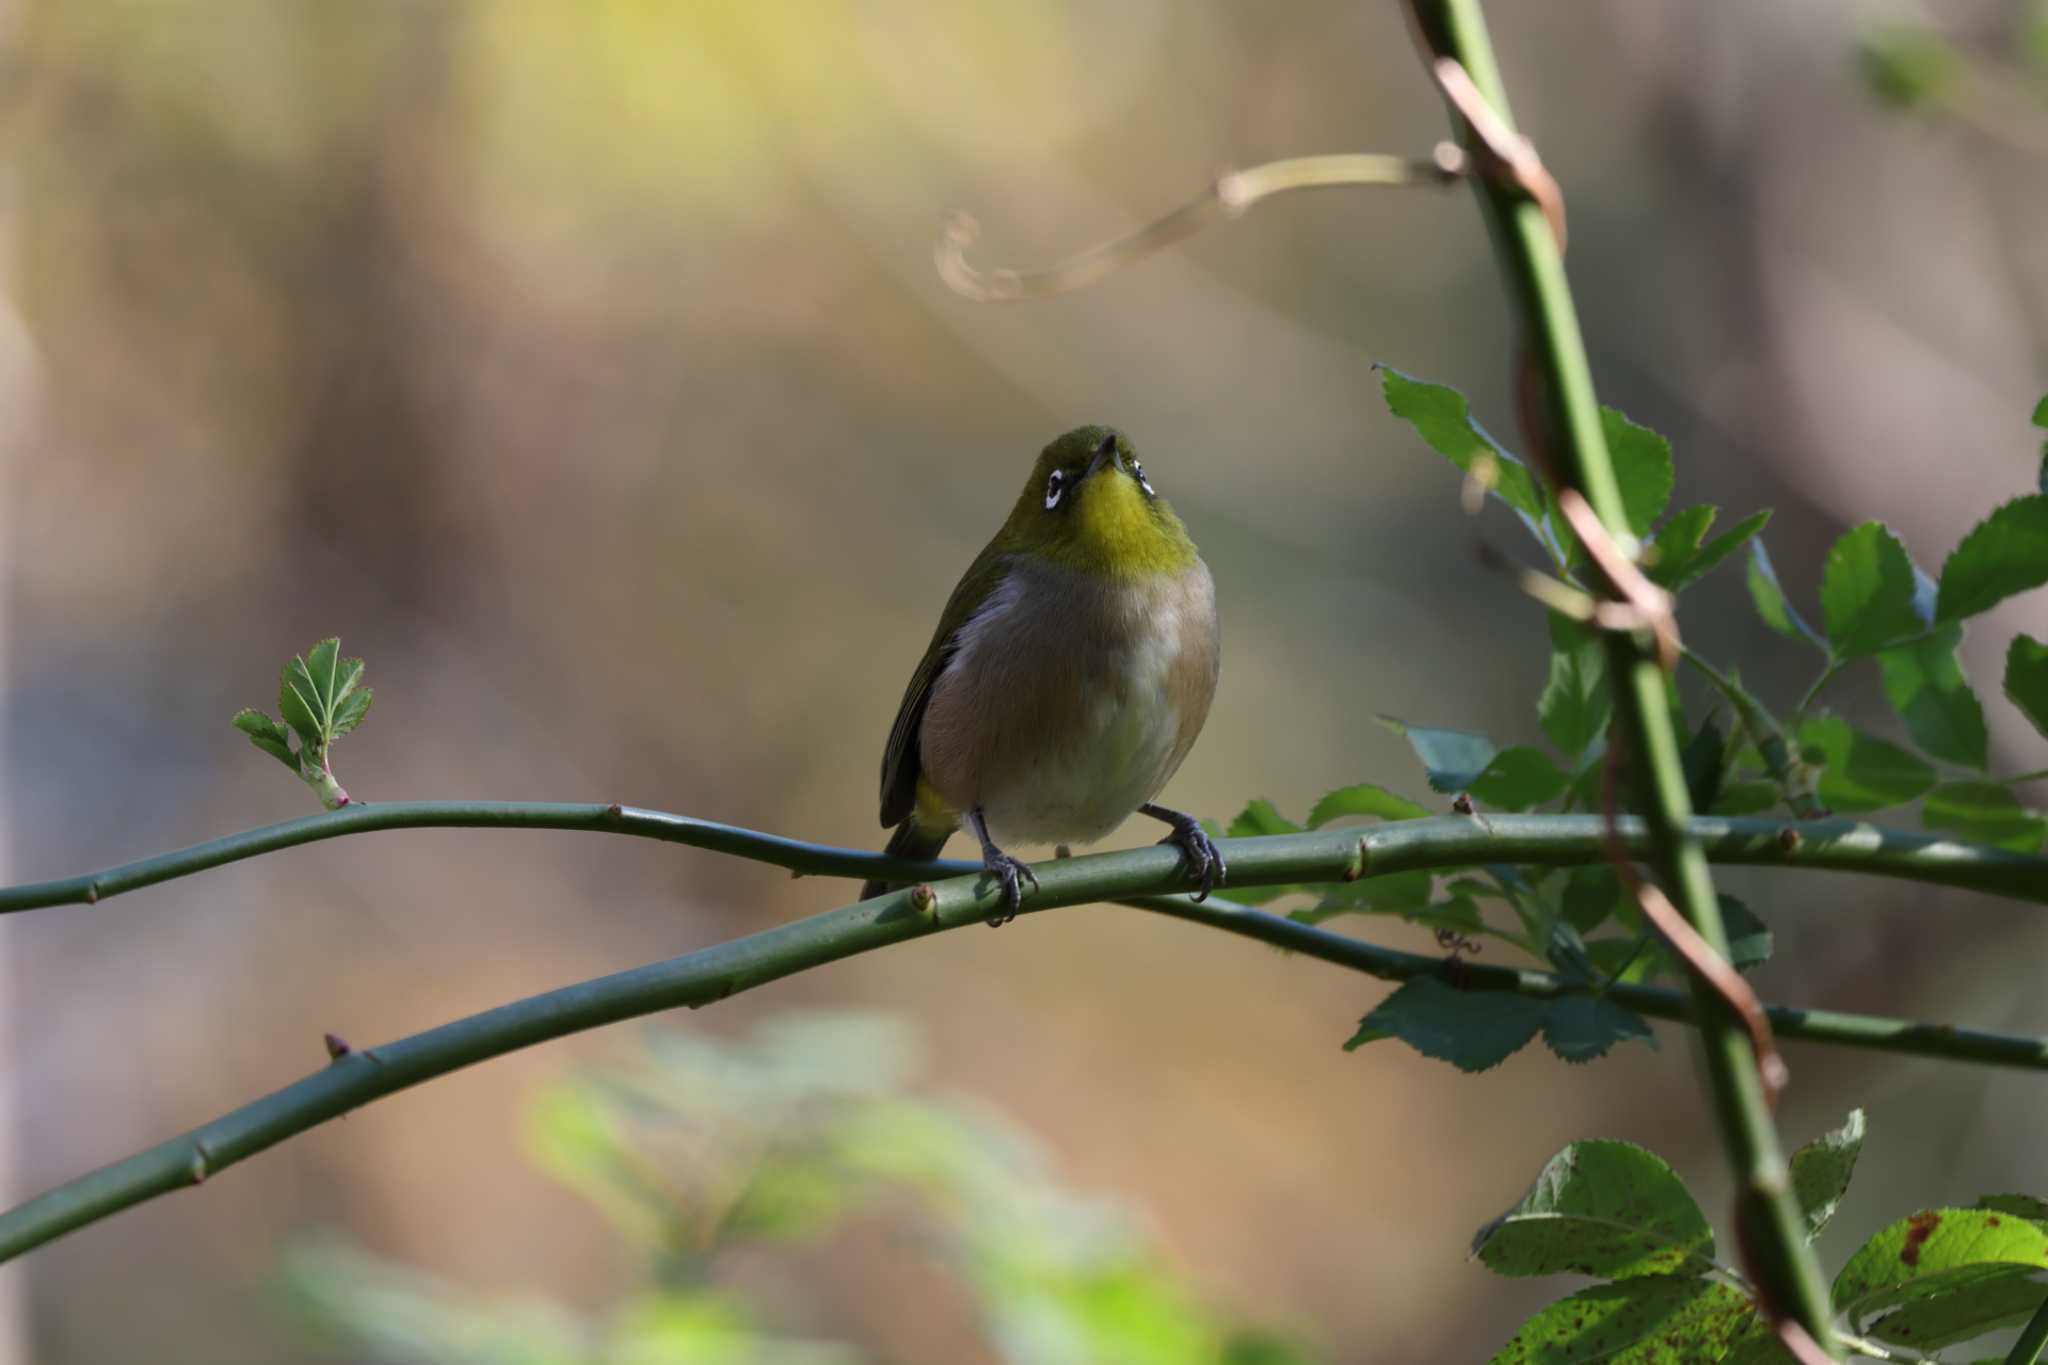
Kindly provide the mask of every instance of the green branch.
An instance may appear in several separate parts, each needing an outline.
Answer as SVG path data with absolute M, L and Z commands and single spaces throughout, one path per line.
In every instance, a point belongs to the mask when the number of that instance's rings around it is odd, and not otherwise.
M 513 1002 L 388 1044 L 344 1054 L 323 1069 L 207 1124 L 65 1184 L 0 1215 L 0 1261 L 142 1202 L 193 1185 L 296 1134 L 385 1096 L 490 1058 L 566 1035 L 677 1007 L 699 1007 L 828 962 L 981 921 L 999 899 L 979 875 L 967 875 L 909 888 L 689 954 Z M 1446 970 L 1440 958 L 1386 949 L 1243 906 L 1148 894 L 1175 885 L 1181 876 L 1178 851 L 1157 847 L 1040 863 L 1040 889 L 1026 903 L 1025 912 L 1109 899 L 1230 932 L 1387 980 Z M 1784 1036 L 1868 1049 L 2048 1070 L 2048 1039 L 2009 1037 L 1865 1016 L 1780 1008 L 1772 1016 Z M 1361 834 L 1349 833 L 1232 841 L 1229 854 L 1261 878 L 1333 879 L 1357 867 Z M 1455 977 L 1459 986 L 1551 998 L 1582 988 L 1549 973 L 1464 962 Z M 1648 987 L 1616 986 L 1608 995 L 1649 1016 L 1686 1023 L 1691 1009 L 1680 994 Z M 1410 838 L 1389 844 L 1385 854 L 1403 867 L 1441 865 L 1473 852 L 1463 843 Z M 806 852 L 821 861 L 872 856 Z M 1453 822 L 1412 821 L 1413 830 Z
M 961 861 L 911 862 L 873 852 L 819 844 L 675 814 L 623 806 L 570 803 L 420 801 L 349 805 L 341 809 L 251 830 L 107 869 L 56 880 L 0 888 L 0 914 L 96 901 L 272 852 L 354 834 L 422 828 L 550 829 L 623 835 L 691 846 L 778 866 L 802 875 L 905 878 L 961 875 L 978 865 Z M 1234 885 L 1249 886 L 1336 879 L 1358 858 L 1366 874 L 1516 862 L 1560 866 L 1600 862 L 1607 853 L 1599 816 L 1488 814 L 1483 825 L 1471 817 L 1445 816 L 1356 828 L 1222 841 Z M 1797 822 L 1695 816 L 1684 827 L 1715 862 L 1871 873 L 2048 904 L 2048 858 L 1843 819 Z M 1622 845 L 1640 857 L 1650 847 L 1642 821 L 1624 816 L 1617 826 Z
M 1626 535 L 1626 515 L 1562 258 L 1562 204 L 1555 227 L 1535 195 L 1555 188 L 1532 178 L 1519 148 L 1496 145 L 1471 120 L 1483 111 L 1460 107 L 1454 87 L 1444 87 L 1473 171 L 1472 180 L 1501 268 L 1522 319 L 1534 382 L 1526 386 L 1537 453 L 1555 455 L 1555 476 L 1579 490 L 1609 532 Z M 1733 1006 L 1703 978 L 1694 977 L 1708 1078 L 1738 1186 L 1738 1220 L 1756 1278 L 1774 1313 L 1794 1317 L 1816 1342 L 1833 1342 L 1827 1289 L 1803 1231 L 1755 1050 Z M 1691 810 L 1662 670 L 1645 642 L 1631 632 L 1609 630 L 1605 636 L 1620 735 L 1629 741 L 1657 879 L 1706 946 L 1726 960 L 1728 946 L 1706 853 L 1686 823 Z M 1454 60 L 1510 138 L 1517 137 L 1479 0 L 1413 0 L 1413 10 L 1430 56 Z M 1624 596 L 1621 582 L 1604 585 L 1615 598 Z

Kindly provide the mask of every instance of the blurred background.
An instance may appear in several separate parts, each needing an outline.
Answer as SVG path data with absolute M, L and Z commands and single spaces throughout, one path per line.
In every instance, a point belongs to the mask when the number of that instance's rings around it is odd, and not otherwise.
M 930 264 L 945 213 L 978 215 L 977 264 L 1041 265 L 1177 206 L 1222 169 L 1309 151 L 1427 152 L 1445 126 L 1395 5 L 1197 1 L 956 7 L 916 0 L 831 4 L 8 0 L 0 33 L 0 572 L 0 806 L 7 880 L 61 876 L 311 810 L 311 797 L 227 726 L 236 708 L 271 704 L 278 663 L 328 633 L 367 659 L 378 703 L 337 764 L 358 796 L 623 800 L 841 844 L 877 845 L 875 765 L 901 690 L 955 577 L 999 521 L 1039 446 L 1080 421 L 1124 426 L 1199 540 L 1219 583 L 1227 662 L 1212 720 L 1167 799 L 1220 820 L 1257 795 L 1298 813 L 1326 788 L 1363 779 L 1426 796 L 1407 749 L 1375 713 L 1533 740 L 1545 622 L 1474 559 L 1479 536 L 1520 548 L 1507 514 L 1462 517 L 1454 477 L 1380 402 L 1372 361 L 1460 387 L 1507 438 L 1508 316 L 1466 191 L 1336 192 L 1281 200 L 1073 297 L 990 308 L 948 294 Z M 1859 44 L 1922 13 L 1895 3 L 1585 0 L 1492 15 L 1515 110 L 1570 193 L 1572 272 L 1604 399 L 1674 439 L 1680 500 L 1778 509 L 1768 540 L 1795 601 L 1810 609 L 1824 547 L 1844 525 L 1881 517 L 1931 566 L 1991 505 L 2034 484 L 2033 403 L 2048 386 L 2048 116 L 2023 88 L 2043 14 L 2009 2 L 1938 6 L 1973 93 L 1934 115 L 1890 108 L 1858 70 Z M 1501 1282 L 1466 1260 L 1467 1241 L 1572 1137 L 1628 1137 L 1671 1157 L 1725 1229 L 1725 1176 L 1685 1033 L 1575 1069 L 1534 1048 L 1475 1078 L 1390 1044 L 1339 1050 L 1382 986 L 1219 935 L 1098 906 L 917 943 L 807 974 L 667 1025 L 715 1041 L 797 1008 L 885 1007 L 923 1041 L 922 1085 L 1034 1134 L 1059 1182 L 1136 1208 L 1163 1258 L 1211 1303 L 1290 1330 L 1339 1361 L 1481 1360 L 1559 1286 Z M 325 1030 L 364 1043 L 827 908 L 849 888 L 682 849 L 573 834 L 393 833 L 293 851 L 114 900 L 4 922 L 10 1201 L 181 1130 L 320 1065 Z M 277 1267 L 318 1230 L 476 1294 L 604 1305 L 639 1268 L 600 1213 L 533 1164 L 524 1113 L 563 1069 L 640 1047 L 630 1026 L 526 1052 L 397 1097 L 29 1257 L 5 1313 L 14 1360 L 319 1361 L 381 1357 L 307 1336 L 278 1302 Z M 1779 934 L 1765 993 L 1790 1002 L 2044 1033 L 2037 916 L 1966 895 L 1869 880 L 1727 877 Z M 1800 1142 L 1865 1103 L 1874 1132 L 1832 1258 L 1909 1203 L 2048 1186 L 2039 1079 L 1796 1048 L 1783 1132 Z M 909 1364 L 992 1360 L 955 1287 L 913 1248 L 887 1239 L 784 1267 L 803 1332 Z M 1755 623 L 1734 570 L 1688 594 L 1687 640 L 1783 705 L 1810 663 Z M 2008 605 L 1967 644 L 2002 770 L 2042 766 L 2039 742 L 1995 691 L 2002 642 L 2048 621 L 2038 596 Z M 1867 668 L 1834 696 L 1878 734 L 1898 734 Z M 1420 947 L 1419 932 L 1373 920 L 1375 939 Z

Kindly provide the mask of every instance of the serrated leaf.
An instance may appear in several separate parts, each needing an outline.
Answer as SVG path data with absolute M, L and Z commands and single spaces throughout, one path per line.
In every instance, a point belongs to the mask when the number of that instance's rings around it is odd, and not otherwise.
M 2030 1221 L 1983 1210 L 1950 1208 L 1921 1212 L 1895 1222 L 1871 1238 L 1851 1258 L 1834 1281 L 1833 1303 L 1860 1335 L 1869 1331 L 1871 1320 L 1915 1300 L 1965 1291 L 1971 1286 L 2007 1274 L 2016 1266 L 2030 1273 L 2048 1265 L 2048 1231 Z
M 2031 494 L 2013 500 L 1996 509 L 1964 538 L 1943 566 L 1936 615 L 1942 621 L 1960 620 L 1987 610 L 2003 599 L 2048 582 L 2048 495 Z
M 257 748 L 277 759 L 295 773 L 299 772 L 299 765 L 290 743 L 290 731 L 282 724 L 254 708 L 245 708 L 234 716 L 231 723 L 239 730 L 246 734 Z
M 1750 542 L 1750 560 L 1747 572 L 1747 585 L 1759 616 L 1768 627 L 1789 638 L 1804 638 L 1826 652 L 1828 643 L 1792 606 L 1780 583 L 1763 541 L 1759 539 Z
M 1494 755 L 1483 770 L 1465 785 L 1471 796 L 1484 803 L 1505 810 L 1520 811 L 1553 799 L 1564 790 L 1569 781 L 1568 775 L 1559 770 L 1549 757 L 1533 747 L 1513 746 Z
M 1729 946 L 1729 962 L 1739 970 L 1746 970 L 1768 960 L 1774 948 L 1774 936 L 1768 926 L 1743 901 L 1726 894 L 1716 894 Z
M 1800 1365 L 1797 1361 L 1783 1346 L 1766 1318 L 1756 1314 L 1726 1354 L 1720 1358 L 1719 1365 Z
M 1641 1039 L 1654 1049 L 1657 1044 L 1649 1023 L 1641 1015 L 1602 996 L 1569 995 L 1554 1001 L 1544 1016 L 1543 1033 L 1548 1047 L 1567 1063 L 1584 1063 L 1605 1055 L 1617 1043 Z
M 1767 525 L 1773 514 L 1770 509 L 1763 509 L 1745 518 L 1723 534 L 1706 543 L 1692 559 L 1684 572 L 1668 585 L 1674 591 L 1680 590 L 1702 577 L 1750 541 Z
M 1603 980 L 1611 979 L 1625 984 L 1638 984 L 1675 974 L 1666 950 L 1656 942 L 1639 934 L 1626 937 L 1613 937 L 1590 940 L 1586 945 L 1588 956 L 1600 973 Z
M 1720 1283 L 1687 1277 L 1658 1277 L 1595 1286 L 1548 1305 L 1523 1324 L 1515 1336 L 1491 1358 L 1489 1365 L 1697 1365 L 1720 1360 L 1755 1319 L 1755 1306 L 1746 1296 Z
M 1810 1244 L 1833 1216 L 1851 1181 L 1867 1131 L 1864 1111 L 1854 1108 L 1839 1127 L 1800 1147 L 1790 1158 L 1791 1182 L 1804 1219 L 1806 1239 Z
M 1718 507 L 1710 504 L 1699 504 L 1677 511 L 1655 534 L 1644 557 L 1646 574 L 1654 582 L 1672 589 L 1699 551 L 1701 543 L 1718 514 Z
M 1803 757 L 1810 763 L 1823 765 L 1816 793 L 1824 806 L 1841 813 L 1871 812 L 1907 803 L 1933 788 L 1938 778 L 1934 769 L 1914 754 L 1859 731 L 1838 716 L 1810 718 L 1799 727 L 1798 738 Z
M 1988 738 L 1981 705 L 1962 671 L 1956 652 L 1961 636 L 1961 625 L 1950 624 L 1939 628 L 1930 638 L 1881 652 L 1878 657 L 1886 697 L 1915 740 L 1929 754 L 1953 762 L 1982 769 L 1988 758 Z
M 1836 540 L 1827 557 L 1821 589 L 1823 623 L 1836 658 L 1852 658 L 1870 654 L 1921 632 L 1925 628 L 1915 607 L 1916 586 L 1913 568 L 1904 548 L 1884 524 L 1872 521 L 1855 527 Z
M 1369 782 L 1332 790 L 1317 801 L 1308 818 L 1308 828 L 1317 829 L 1337 819 L 1354 816 L 1368 816 L 1393 821 L 1425 817 L 1430 814 L 1428 809 L 1413 801 Z
M 1393 717 L 1380 716 L 1381 723 L 1407 739 L 1425 768 L 1429 785 L 1438 792 L 1453 793 L 1466 790 L 1485 769 L 1499 750 L 1492 740 L 1476 733 L 1432 727 L 1412 726 Z
M 320 743 L 320 722 L 317 711 L 317 693 L 303 658 L 296 657 L 284 666 L 280 674 L 278 705 L 281 718 L 297 735 L 302 745 L 316 751 Z
M 1668 440 L 1656 432 L 1639 425 L 1614 408 L 1601 407 L 1602 422 L 1629 529 L 1636 537 L 1644 537 L 1668 504 L 1674 481 L 1672 454 Z
M 1405 982 L 1363 1019 L 1356 1034 L 1344 1045 L 1347 1051 L 1381 1038 L 1396 1037 L 1426 1056 L 1448 1061 L 1465 1072 L 1481 1072 L 1498 1064 L 1526 1044 L 1536 1034 L 1546 1003 L 1503 991 L 1460 991 L 1434 976 L 1420 976 Z
M 1611 714 L 1611 698 L 1607 687 L 1604 651 L 1596 638 L 1575 624 L 1551 612 L 1550 631 L 1553 644 L 1548 681 L 1538 701 L 1538 719 L 1546 735 L 1561 753 L 1576 761 L 1604 731 Z
M 356 729 L 371 706 L 374 695 L 373 689 L 359 688 L 348 693 L 337 710 L 333 725 L 333 737 L 338 738 Z
M 1640 1276 L 1697 1275 L 1713 1270 L 1714 1239 L 1711 1227 L 1680 1179 L 1660 1157 L 1633 1143 L 1591 1139 L 1571 1144 L 1549 1160 L 1524 1199 L 1478 1231 L 1472 1253 L 1499 1274 L 1518 1276 L 1572 1273 L 1622 1280 Z
M 1967 840 L 2025 853 L 2038 851 L 2048 828 L 2041 816 L 2023 806 L 2009 789 L 1993 782 L 1962 782 L 1941 785 L 1929 793 L 1921 808 L 1924 827 L 1952 832 Z
M 1409 422 L 1426 442 L 1468 476 L 1478 469 L 1488 482 L 1488 492 L 1515 510 L 1533 535 L 1553 553 L 1560 553 L 1560 543 L 1547 516 L 1548 498 L 1529 468 L 1503 448 L 1470 417 L 1466 398 L 1455 389 L 1414 379 L 1388 366 L 1380 365 L 1383 392 L 1391 412 Z
M 2044 737 L 2048 737 L 2048 647 L 2024 633 L 2015 637 L 2008 649 L 2003 684 L 2004 693 Z

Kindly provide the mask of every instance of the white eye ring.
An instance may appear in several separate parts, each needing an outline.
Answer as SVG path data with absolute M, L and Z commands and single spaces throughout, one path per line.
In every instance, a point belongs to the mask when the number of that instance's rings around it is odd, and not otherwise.
M 1052 510 L 1058 505 L 1064 492 L 1065 478 L 1063 471 L 1055 470 L 1050 475 L 1047 486 L 1044 504 L 1046 510 Z
M 1156 492 L 1144 473 L 1141 462 L 1133 460 L 1130 467 L 1133 475 L 1141 488 L 1148 497 L 1156 497 Z

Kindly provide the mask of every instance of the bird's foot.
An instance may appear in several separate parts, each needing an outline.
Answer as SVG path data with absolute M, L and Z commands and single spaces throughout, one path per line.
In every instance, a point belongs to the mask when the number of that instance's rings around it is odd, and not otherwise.
M 991 845 L 984 849 L 983 860 L 984 872 L 1000 884 L 1004 896 L 1000 905 L 985 921 L 993 929 L 1015 919 L 1021 907 L 1022 883 L 1028 881 L 1033 892 L 1039 890 L 1039 883 L 1029 866 L 1022 861 L 1003 852 Z
M 1163 807 L 1157 818 L 1165 819 L 1172 827 L 1172 833 L 1158 842 L 1175 846 L 1182 852 L 1190 877 L 1197 884 L 1192 898 L 1198 902 L 1206 899 L 1217 884 L 1225 880 L 1227 869 L 1223 858 L 1214 841 L 1194 817 L 1181 812 L 1164 812 Z

